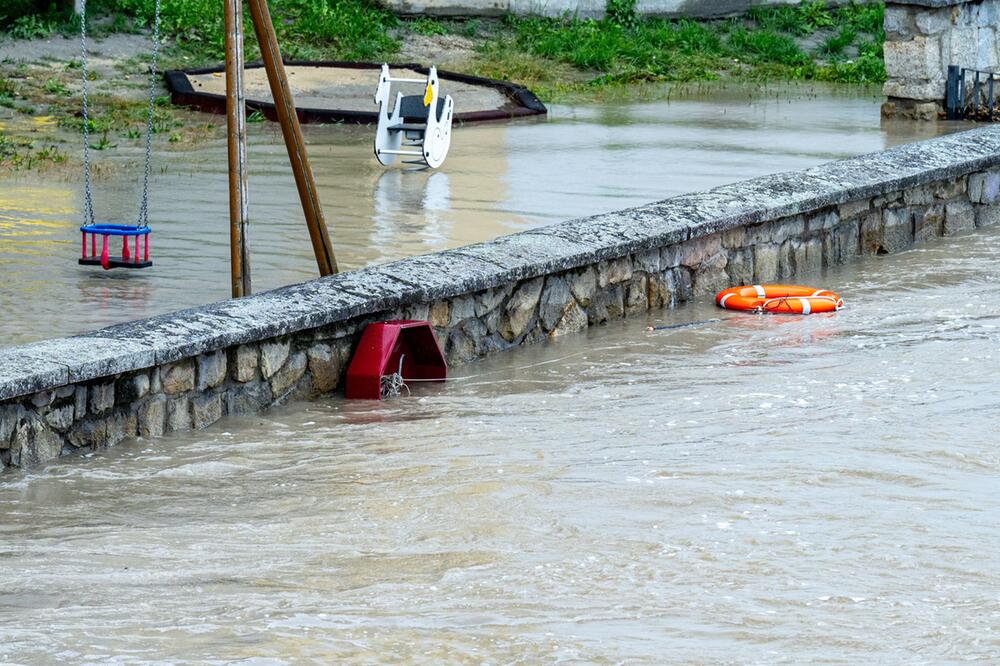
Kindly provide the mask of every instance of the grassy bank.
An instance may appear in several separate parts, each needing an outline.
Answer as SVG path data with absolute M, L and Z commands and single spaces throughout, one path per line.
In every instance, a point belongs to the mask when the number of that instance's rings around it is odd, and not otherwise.
M 821 0 L 805 0 L 798 6 L 757 8 L 742 17 L 713 21 L 642 19 L 635 14 L 634 0 L 611 0 L 607 17 L 600 20 L 507 17 L 500 21 L 438 21 L 431 19 L 401 20 L 368 0 L 272 0 L 271 8 L 286 57 L 361 60 L 392 59 L 409 35 L 454 35 L 468 39 L 475 51 L 466 68 L 498 77 L 540 82 L 545 87 L 554 82 L 545 72 L 565 73 L 565 65 L 575 71 L 574 80 L 585 80 L 591 87 L 645 81 L 695 81 L 731 77 L 752 79 L 821 80 L 855 83 L 882 82 L 885 77 L 882 55 L 884 7 L 881 3 L 830 8 Z M 222 60 L 223 22 L 219 0 L 171 0 L 162 4 L 162 28 L 177 46 L 167 55 L 205 62 Z M 152 19 L 153 0 L 90 0 L 91 11 L 104 17 L 98 30 L 121 31 L 148 27 Z M 52 31 L 73 32 L 76 28 L 72 15 L 56 13 L 8 19 L 6 28 L 12 36 L 38 37 Z M 257 48 L 248 25 L 247 44 L 252 58 Z

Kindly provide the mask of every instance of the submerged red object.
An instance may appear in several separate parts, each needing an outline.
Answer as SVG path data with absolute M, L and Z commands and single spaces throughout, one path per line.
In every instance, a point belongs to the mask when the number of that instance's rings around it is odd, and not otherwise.
M 347 371 L 345 394 L 348 399 L 382 399 L 382 379 L 397 373 L 401 374 L 403 382 L 410 380 L 431 381 L 444 381 L 447 376 L 447 365 L 433 330 L 427 321 L 409 320 L 396 320 L 369 324 L 364 331 Z

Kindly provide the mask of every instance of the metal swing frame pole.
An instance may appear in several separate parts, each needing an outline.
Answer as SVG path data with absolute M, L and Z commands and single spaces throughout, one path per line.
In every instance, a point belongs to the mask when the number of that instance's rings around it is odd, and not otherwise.
M 244 66 L 242 0 L 224 0 L 227 110 L 227 132 L 228 154 L 232 297 L 236 298 L 250 295 L 252 291 L 249 254 L 247 239 L 249 223 L 248 212 L 248 189 L 246 165 L 246 111 L 243 80 Z
M 337 273 L 338 268 L 319 198 L 314 176 L 308 158 L 292 93 L 288 81 L 268 6 L 267 0 L 247 0 L 252 20 L 291 166 L 320 274 L 325 276 Z

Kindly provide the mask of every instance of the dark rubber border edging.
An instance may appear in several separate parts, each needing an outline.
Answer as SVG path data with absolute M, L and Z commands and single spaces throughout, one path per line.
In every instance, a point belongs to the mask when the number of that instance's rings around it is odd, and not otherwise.
M 501 109 L 455 113 L 454 119 L 462 123 L 510 120 L 516 118 L 547 114 L 547 108 L 530 90 L 518 84 L 442 70 L 437 70 L 440 79 L 491 88 L 500 91 L 510 102 Z M 222 95 L 195 91 L 188 76 L 225 72 L 225 66 L 188 70 L 169 70 L 163 74 L 174 105 L 193 107 L 204 112 L 222 114 L 226 113 L 226 97 Z M 372 112 L 303 107 L 296 110 L 301 123 L 338 123 L 371 124 L 377 122 L 377 110 Z M 352 69 L 381 69 L 381 63 L 358 62 L 284 60 L 286 66 L 332 67 Z M 259 111 L 269 120 L 278 121 L 274 103 L 247 100 L 246 106 L 249 112 Z M 430 69 L 414 63 L 391 63 L 390 68 L 407 68 L 427 75 Z M 261 61 L 247 64 L 246 69 L 263 68 Z

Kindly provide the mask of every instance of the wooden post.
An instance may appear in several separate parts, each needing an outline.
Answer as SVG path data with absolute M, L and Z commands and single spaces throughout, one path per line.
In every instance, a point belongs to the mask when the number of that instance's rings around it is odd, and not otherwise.
M 242 0 L 225 0 L 225 33 L 229 191 L 232 294 L 234 298 L 252 294 L 249 254 L 247 239 L 248 225 L 248 193 L 246 163 L 246 112 L 243 81 L 244 68 Z
M 338 270 L 333 248 L 323 214 L 313 174 L 308 158 L 299 122 L 266 0 L 247 0 L 279 120 L 319 270 L 321 275 L 336 274 Z

